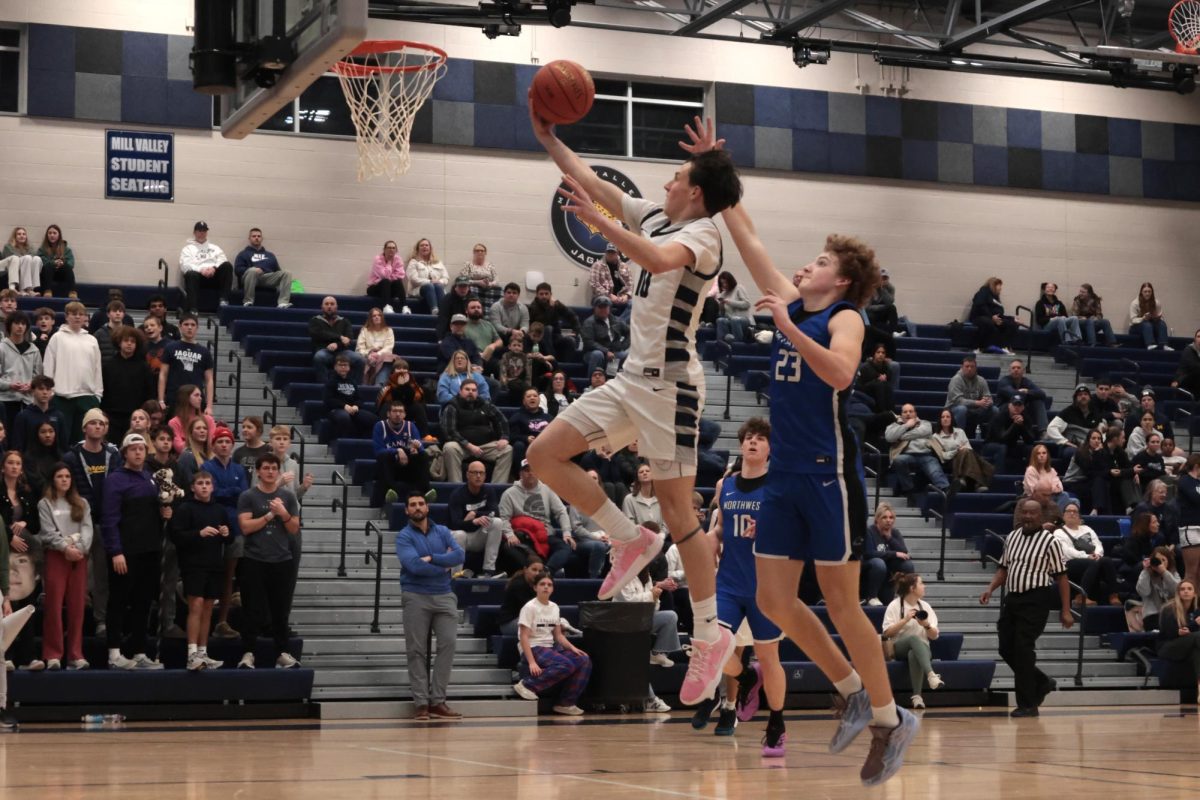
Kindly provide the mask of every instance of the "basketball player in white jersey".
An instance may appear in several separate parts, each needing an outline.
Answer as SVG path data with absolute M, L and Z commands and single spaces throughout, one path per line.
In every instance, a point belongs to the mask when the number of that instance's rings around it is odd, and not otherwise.
M 555 135 L 554 128 L 531 111 L 532 129 L 569 184 L 564 209 L 595 228 L 638 266 L 633 295 L 630 350 L 622 374 L 568 406 L 530 446 L 527 457 L 539 478 L 608 533 L 612 542 L 612 567 L 601 588 L 599 598 L 611 598 L 662 550 L 663 535 L 634 525 L 571 458 L 590 449 L 618 450 L 637 439 L 640 454 L 649 459 L 662 516 L 682 557 L 688 577 L 695 622 L 689 668 L 679 696 L 689 706 L 711 696 L 734 645 L 733 633 L 717 624 L 714 562 L 691 503 L 696 471 L 699 422 L 704 402 L 704 373 L 694 345 L 704 299 L 722 264 L 721 235 L 711 217 L 739 201 L 741 182 L 729 156 L 720 150 L 698 154 L 679 166 L 665 187 L 663 202 L 632 198 L 602 179 Z

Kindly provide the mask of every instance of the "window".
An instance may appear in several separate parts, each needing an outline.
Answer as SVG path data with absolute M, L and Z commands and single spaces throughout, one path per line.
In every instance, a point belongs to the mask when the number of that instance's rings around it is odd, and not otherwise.
M 0 28 L 0 112 L 15 113 L 20 112 L 21 62 L 21 31 L 13 28 Z
M 676 160 L 681 157 L 678 144 L 684 123 L 690 123 L 695 115 L 703 115 L 704 88 L 695 86 L 598 79 L 596 83 L 596 97 L 591 110 L 584 119 L 573 125 L 560 127 L 557 132 L 564 142 L 577 152 L 614 156 Z
M 285 105 L 260 126 L 259 130 L 353 137 L 356 134 L 338 77 L 327 73 L 305 89 L 299 98 Z M 214 127 L 219 127 L 219 102 L 214 115 Z

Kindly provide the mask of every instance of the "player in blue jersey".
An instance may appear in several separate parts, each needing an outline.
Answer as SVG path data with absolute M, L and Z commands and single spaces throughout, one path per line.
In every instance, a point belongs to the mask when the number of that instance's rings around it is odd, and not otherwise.
M 865 328 L 859 312 L 881 281 L 874 251 L 855 239 L 831 234 L 817 257 L 799 270 L 795 283 L 778 271 L 758 236 L 743 203 L 721 212 L 738 250 L 763 296 L 755 307 L 772 315 L 777 330 L 772 344 L 770 402 L 772 426 L 770 469 L 755 541 L 759 607 L 813 660 L 835 686 L 835 713 L 840 722 L 828 749 L 842 752 L 869 724 L 873 741 L 859 777 L 866 786 L 886 781 L 902 766 L 904 754 L 919 729 L 919 719 L 895 704 L 877 632 L 859 604 L 860 557 L 867 526 L 866 490 L 858 444 L 848 425 L 846 402 L 858 369 Z M 858 671 L 842 654 L 819 619 L 796 595 L 804 568 L 811 560 L 829 613 Z M 692 153 L 721 148 L 710 119 L 706 126 L 697 118 L 695 128 L 686 128 L 691 143 L 680 143 Z

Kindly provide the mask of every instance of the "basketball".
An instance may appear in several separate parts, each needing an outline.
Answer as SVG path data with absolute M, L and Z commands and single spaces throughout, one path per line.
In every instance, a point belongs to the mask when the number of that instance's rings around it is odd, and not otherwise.
M 595 91 L 592 77 L 580 64 L 566 60 L 555 60 L 541 67 L 535 75 L 532 84 L 531 102 L 536 113 L 548 122 L 556 124 L 570 124 L 576 122 L 587 114 L 593 103 Z

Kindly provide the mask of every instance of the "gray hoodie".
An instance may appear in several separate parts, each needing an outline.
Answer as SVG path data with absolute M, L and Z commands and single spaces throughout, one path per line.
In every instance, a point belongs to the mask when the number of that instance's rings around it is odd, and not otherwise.
M 559 533 L 568 533 L 572 531 L 568 512 L 561 500 L 550 488 L 541 482 L 532 490 L 527 490 L 518 482 L 509 487 L 499 499 L 498 515 L 502 520 L 506 535 L 512 533 L 511 521 L 514 516 L 529 516 L 546 525 L 548 535 L 552 535 L 556 526 Z
M 26 403 L 32 402 L 31 392 L 16 392 L 11 389 L 13 383 L 30 383 L 35 376 L 42 374 L 42 357 L 37 347 L 29 343 L 23 354 L 9 337 L 5 337 L 0 344 L 0 401 L 10 402 L 19 401 Z
M 946 406 L 951 408 L 969 401 L 980 400 L 991 395 L 987 381 L 977 374 L 972 380 L 968 380 L 960 370 L 951 380 L 948 387 Z

